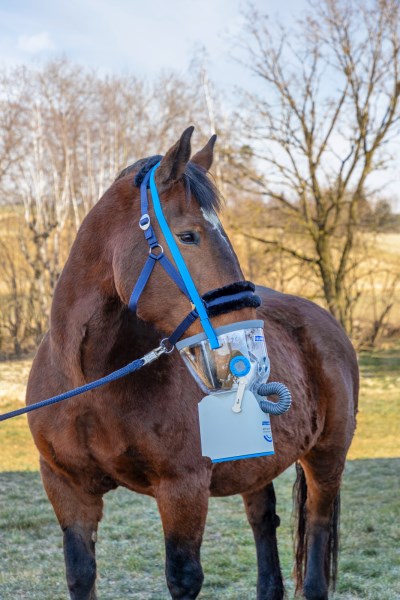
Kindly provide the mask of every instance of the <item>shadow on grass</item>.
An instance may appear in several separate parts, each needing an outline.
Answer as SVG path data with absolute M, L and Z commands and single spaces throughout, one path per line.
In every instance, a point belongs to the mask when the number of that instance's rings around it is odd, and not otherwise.
M 342 491 L 341 557 L 337 599 L 392 600 L 400 595 L 397 566 L 398 562 L 396 538 L 399 532 L 398 482 L 400 474 L 400 459 L 352 460 L 347 465 Z M 39 473 L 3 472 L 0 476 L 0 596 L 3 600 L 19 599 L 38 599 L 67 600 L 64 574 L 61 532 L 42 488 Z M 100 528 L 97 549 L 99 575 L 98 590 L 100 600 L 129 598 L 148 600 L 158 600 L 169 597 L 164 579 L 164 555 L 162 531 L 155 500 L 119 489 L 105 497 L 105 514 Z M 255 548 L 240 497 L 211 499 L 202 552 L 205 581 L 200 598 L 210 600 L 219 599 L 246 600 L 255 598 L 256 570 Z M 280 554 L 289 598 L 293 598 L 293 583 L 290 576 L 293 560 L 291 530 L 291 491 L 294 475 L 292 467 L 276 480 L 275 484 L 282 523 L 279 533 Z

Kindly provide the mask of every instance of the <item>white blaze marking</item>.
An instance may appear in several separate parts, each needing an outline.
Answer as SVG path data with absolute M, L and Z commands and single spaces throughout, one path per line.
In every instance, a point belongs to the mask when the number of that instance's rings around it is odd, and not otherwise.
M 220 221 L 218 216 L 214 210 L 206 210 L 201 207 L 201 211 L 205 220 L 212 226 L 212 228 L 218 232 L 220 236 L 227 246 L 230 252 L 232 253 L 232 250 L 227 238 L 226 237 L 223 232 L 222 225 Z

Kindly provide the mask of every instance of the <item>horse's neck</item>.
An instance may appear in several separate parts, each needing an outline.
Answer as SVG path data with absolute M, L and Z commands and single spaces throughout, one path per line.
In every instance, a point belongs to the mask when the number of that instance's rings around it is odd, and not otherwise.
M 62 370 L 67 370 L 77 386 L 84 381 L 92 380 L 116 369 L 146 353 L 158 344 L 158 336 L 151 326 L 142 322 L 124 306 L 118 297 L 106 296 L 94 285 L 81 290 L 79 296 L 75 297 L 71 305 L 63 310 L 60 320 L 59 294 L 63 294 L 64 283 L 60 280 L 60 285 L 55 296 L 51 327 L 51 339 L 52 351 L 60 362 Z
M 53 361 L 76 385 L 105 374 L 127 362 L 144 354 L 157 344 L 158 337 L 152 327 L 141 322 L 122 303 L 115 288 L 112 266 L 112 254 L 107 249 L 107 244 L 101 235 L 91 236 L 95 224 L 89 222 L 83 226 L 74 243 L 69 257 L 55 291 L 51 316 L 50 336 Z

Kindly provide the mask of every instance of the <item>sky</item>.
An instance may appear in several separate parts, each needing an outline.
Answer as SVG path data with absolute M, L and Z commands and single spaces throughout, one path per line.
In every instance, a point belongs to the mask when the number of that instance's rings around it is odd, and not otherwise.
M 132 73 L 142 78 L 155 79 L 163 69 L 173 69 L 182 75 L 187 71 L 194 55 L 202 49 L 206 49 L 208 59 L 207 64 L 210 77 L 225 92 L 228 99 L 235 96 L 234 87 L 239 83 L 242 88 L 256 89 L 257 81 L 246 69 L 233 60 L 232 55 L 236 53 L 235 38 L 242 31 L 247 2 L 242 0 L 106 0 L 0 0 L 0 66 L 12 66 L 18 64 L 39 64 L 56 57 L 66 56 L 75 62 L 97 70 L 100 74 L 109 73 L 121 74 Z M 302 15 L 307 0 L 253 0 L 252 5 L 273 18 L 278 17 L 286 26 Z M 395 208 L 400 210 L 399 175 L 397 171 L 382 176 L 396 182 L 388 185 L 388 191 L 395 199 Z
M 16 0 L 0 0 L 0 65 L 26 64 L 44 61 L 64 54 L 76 62 L 96 69 L 100 72 L 134 73 L 141 77 L 155 78 L 162 69 L 174 69 L 181 73 L 186 71 L 194 54 L 202 48 L 206 48 L 209 59 L 210 76 L 225 88 L 238 83 L 238 70 L 241 78 L 250 79 L 250 75 L 231 59 L 231 55 L 234 50 L 234 37 L 242 30 L 247 2 L 240 0 L 149 0 L 142 2 L 135 0 Z M 253 5 L 273 16 L 279 14 L 286 23 L 305 5 L 305 0 L 254 0 Z

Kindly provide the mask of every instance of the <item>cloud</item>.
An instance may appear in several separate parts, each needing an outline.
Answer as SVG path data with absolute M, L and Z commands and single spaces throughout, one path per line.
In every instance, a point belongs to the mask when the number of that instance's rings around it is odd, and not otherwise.
M 43 51 L 50 50 L 54 49 L 54 45 L 52 41 L 48 32 L 42 32 L 37 34 L 31 35 L 23 35 L 19 36 L 18 41 L 18 49 L 29 54 L 37 54 Z

